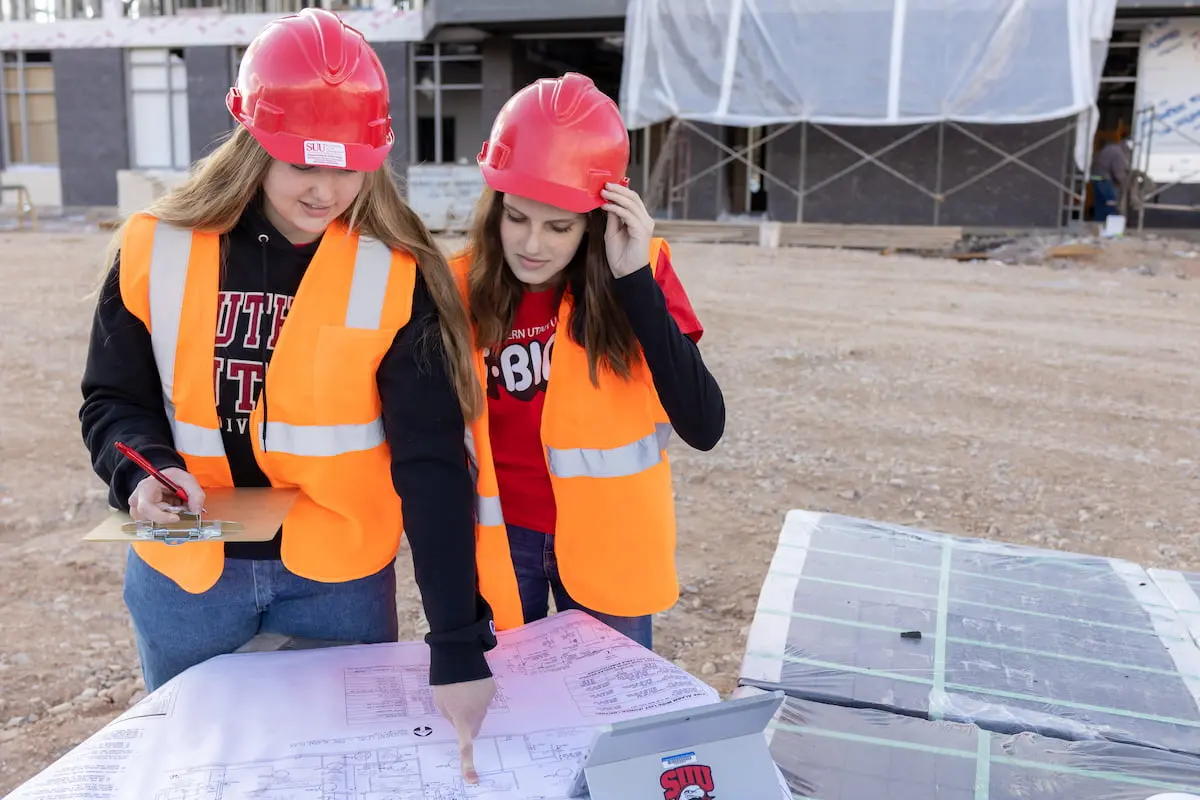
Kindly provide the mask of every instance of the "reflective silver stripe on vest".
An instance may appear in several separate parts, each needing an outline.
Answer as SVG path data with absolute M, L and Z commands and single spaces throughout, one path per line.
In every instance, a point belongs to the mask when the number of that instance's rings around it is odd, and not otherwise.
M 192 424 L 175 420 L 172 412 L 169 412 L 172 431 L 176 449 L 181 453 L 202 457 L 225 457 L 225 452 L 220 429 L 208 429 Z
M 173 389 L 176 354 L 191 246 L 191 232 L 158 222 L 154 227 L 149 276 L 149 308 L 152 349 L 159 374 L 164 399 L 169 413 L 173 410 Z
M 667 450 L 673 431 L 673 426 L 669 423 L 656 423 L 656 434 L 660 450 Z
M 392 258 L 392 251 L 382 242 L 364 235 L 359 237 L 356 258 L 346 314 L 346 328 L 379 329 Z
M 385 443 L 384 429 L 381 417 L 368 423 L 323 426 L 315 425 L 304 426 L 272 421 L 266 423 L 265 432 L 270 444 L 272 453 L 283 453 L 300 456 L 317 457 L 330 457 L 352 452 L 368 450 Z M 258 430 L 260 447 L 263 443 L 264 425 L 260 424 Z
M 493 496 L 477 495 L 476 502 L 476 507 L 478 522 L 484 526 L 500 526 L 505 525 L 499 497 Z
M 594 449 L 580 448 L 564 449 L 546 448 L 551 475 L 561 478 L 589 477 L 594 478 L 613 478 L 635 475 L 659 464 L 671 434 L 671 425 L 658 423 L 654 433 L 630 444 L 608 449 Z
M 224 458 L 225 452 L 220 431 L 177 420 L 173 398 L 174 372 L 180 332 L 180 322 L 186 287 L 192 236 L 190 231 L 170 226 L 160 221 L 154 227 L 149 280 L 150 322 L 153 354 L 158 367 L 165 407 L 178 451 L 186 455 Z M 382 419 L 378 418 L 368 423 L 324 426 L 300 426 L 274 421 L 268 421 L 265 432 L 273 451 L 302 456 L 325 457 L 371 449 L 385 443 Z M 391 251 L 378 240 L 360 235 L 346 312 L 346 326 L 352 328 L 378 329 L 381 322 L 392 257 Z M 257 433 L 262 444 L 264 431 L 261 424 Z
M 159 221 L 154 227 L 149 274 L 149 297 L 152 349 L 160 377 L 162 395 L 176 450 L 184 455 L 224 458 L 225 451 L 220 431 L 177 420 L 173 398 L 174 376 L 192 238 L 191 232 Z
M 310 457 L 329 457 L 372 449 L 386 443 L 382 417 L 368 423 L 321 426 L 315 425 L 304 426 L 268 420 L 265 427 L 260 424 L 258 431 L 260 445 L 265 450 L 264 433 L 271 452 Z M 381 321 L 392 259 L 392 252 L 385 244 L 371 237 L 359 236 L 345 319 L 346 328 L 379 329 Z
M 467 450 L 469 461 L 469 467 L 473 482 L 477 480 L 479 470 L 477 453 L 475 448 L 472 429 L 468 426 L 465 431 L 464 442 Z
M 479 524 L 486 526 L 504 526 L 504 521 L 499 496 L 488 496 L 476 492 L 476 511 Z M 478 459 L 472 431 L 468 426 L 465 432 L 464 440 L 469 460 L 469 467 L 473 483 L 477 484 L 479 472 Z

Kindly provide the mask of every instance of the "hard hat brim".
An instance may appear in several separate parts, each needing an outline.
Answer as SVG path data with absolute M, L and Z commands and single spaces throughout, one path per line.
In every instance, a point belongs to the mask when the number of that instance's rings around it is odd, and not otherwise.
M 580 189 L 555 183 L 533 176 L 506 169 L 497 169 L 485 163 L 481 163 L 480 168 L 487 185 L 496 191 L 511 194 L 575 213 L 586 214 L 605 204 L 603 198 Z
M 378 147 L 357 143 L 327 142 L 284 133 L 270 134 L 257 131 L 243 120 L 238 120 L 268 153 L 277 160 L 297 165 L 320 166 L 359 172 L 373 172 L 381 168 L 394 144 L 394 132 L 389 131 L 385 144 Z

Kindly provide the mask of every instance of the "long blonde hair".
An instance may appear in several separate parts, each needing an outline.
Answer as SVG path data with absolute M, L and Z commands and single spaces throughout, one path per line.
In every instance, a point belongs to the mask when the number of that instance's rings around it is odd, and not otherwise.
M 482 412 L 483 397 L 474 368 L 472 337 L 467 312 L 445 257 L 422 220 L 401 197 L 390 165 L 386 161 L 382 168 L 366 175 L 363 188 L 341 219 L 350 229 L 370 235 L 396 250 L 410 253 L 415 259 L 439 313 L 440 331 L 446 358 L 446 365 L 456 390 L 465 419 L 470 423 Z M 177 227 L 223 235 L 232 230 L 260 188 L 273 159 L 248 131 L 239 126 L 228 139 L 198 164 L 189 177 L 147 208 L 145 212 L 164 222 Z M 110 268 L 117 257 L 126 221 L 115 233 L 107 249 L 106 264 Z

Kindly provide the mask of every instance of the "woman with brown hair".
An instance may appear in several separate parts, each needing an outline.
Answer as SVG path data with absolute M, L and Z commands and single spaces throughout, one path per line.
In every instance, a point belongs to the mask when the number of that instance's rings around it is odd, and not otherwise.
M 386 160 L 393 143 L 385 70 L 361 34 L 327 10 L 309 9 L 269 23 L 248 47 L 226 104 L 239 126 L 180 186 L 127 221 L 113 239 L 83 379 L 82 427 L 95 470 L 109 486 L 109 502 L 140 520 L 176 521 L 175 505 L 198 511 L 212 487 L 289 486 L 300 491 L 273 542 L 255 544 L 137 542 L 128 553 L 124 590 L 148 691 L 152 691 L 194 664 L 237 649 L 260 630 L 313 639 L 366 643 L 396 641 L 398 633 L 394 563 L 402 533 L 407 534 L 430 633 L 430 681 L 436 706 L 457 728 L 467 780 L 474 778 L 469 748 L 496 690 L 484 653 L 496 644 L 490 610 L 476 588 L 472 481 L 463 439 L 464 426 L 482 410 L 468 319 L 445 259 L 421 220 L 402 200 Z M 177 498 L 116 450 L 120 441 L 183 487 L 187 498 Z
M 546 616 L 551 593 L 557 610 L 582 609 L 648 648 L 652 646 L 651 615 L 670 607 L 677 599 L 674 506 L 667 443 L 672 431 L 695 449 L 711 450 L 723 435 L 725 412 L 721 392 L 696 347 L 703 331 L 672 266 L 668 244 L 652 236 L 654 222 L 638 195 L 627 187 L 628 135 L 615 104 L 584 76 L 571 72 L 556 80 L 540 80 L 519 91 L 501 110 L 478 160 L 487 186 L 479 202 L 467 250 L 452 263 L 469 306 L 480 352 L 475 365 L 488 394 L 485 412 L 469 429 L 479 497 L 478 549 L 481 587 L 503 629 Z

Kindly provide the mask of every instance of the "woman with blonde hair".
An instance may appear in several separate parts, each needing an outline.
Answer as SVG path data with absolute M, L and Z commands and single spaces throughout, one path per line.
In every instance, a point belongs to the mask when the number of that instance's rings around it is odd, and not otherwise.
M 486 185 L 465 252 L 452 263 L 476 330 L 477 371 L 488 396 L 484 413 L 470 428 L 480 501 L 478 545 L 481 586 L 501 629 L 546 617 L 551 594 L 557 610 L 582 609 L 647 648 L 652 646 L 652 615 L 670 607 L 678 597 L 674 503 L 667 445 L 673 432 L 694 449 L 710 450 L 723 435 L 725 410 L 722 393 L 696 347 L 703 331 L 672 265 L 668 243 L 652 236 L 654 222 L 639 196 L 627 186 L 629 137 L 615 103 L 585 76 L 570 72 L 560 78 L 539 80 L 517 92 L 500 111 L 478 159 Z
M 477 590 L 474 538 L 474 490 L 463 439 L 464 425 L 480 412 L 483 399 L 473 371 L 469 324 L 446 260 L 419 217 L 403 202 L 385 159 L 394 143 L 385 71 L 363 36 L 329 11 L 309 9 L 269 23 L 248 47 L 226 104 L 238 125 L 234 133 L 169 194 L 128 220 L 114 238 L 108 274 L 97 306 L 83 382 L 82 429 L 96 471 L 108 485 L 110 502 L 140 520 L 177 521 L 172 508 L 183 503 L 115 448 L 124 442 L 184 489 L 188 511 L 198 512 L 213 487 L 288 486 L 300 491 L 273 542 L 250 544 L 137 542 L 128 552 L 124 591 L 148 691 L 152 691 L 196 663 L 237 649 L 260 630 L 313 639 L 366 643 L 396 641 L 398 633 L 394 563 L 402 532 L 407 534 L 430 633 L 430 677 L 436 705 L 458 731 L 466 777 L 473 778 L 469 749 L 496 689 L 484 653 L 496 644 L 490 609 Z

